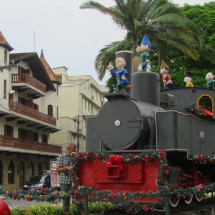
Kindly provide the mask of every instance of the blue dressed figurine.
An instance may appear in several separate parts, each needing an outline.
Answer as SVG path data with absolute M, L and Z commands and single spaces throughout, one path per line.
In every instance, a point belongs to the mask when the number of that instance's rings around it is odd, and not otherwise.
M 143 38 L 140 46 L 138 46 L 136 50 L 141 60 L 141 63 L 142 71 L 149 72 L 151 72 L 151 68 L 150 55 L 149 51 L 151 50 L 151 44 L 149 40 L 147 35 L 145 34 Z
M 115 61 L 115 64 L 116 68 L 115 70 L 112 64 L 109 64 L 108 66 L 108 70 L 110 70 L 112 76 L 116 78 L 117 82 L 117 87 L 116 91 L 126 92 L 126 88 L 129 83 L 128 77 L 128 73 L 126 69 L 125 70 L 126 63 L 123 57 L 117 57 Z

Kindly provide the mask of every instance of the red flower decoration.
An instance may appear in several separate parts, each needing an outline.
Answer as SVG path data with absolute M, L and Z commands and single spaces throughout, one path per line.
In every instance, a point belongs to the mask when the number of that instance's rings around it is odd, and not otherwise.
M 169 170 L 167 165 L 164 169 L 164 173 L 167 174 L 169 173 Z
M 23 198 L 27 201 L 31 201 L 31 200 L 30 196 L 26 196 Z
M 87 157 L 91 157 L 92 156 L 92 152 L 87 152 Z
M 116 193 L 111 193 L 110 196 L 111 198 L 115 198 L 116 197 Z
M 47 192 L 47 189 L 45 188 L 43 188 L 41 193 L 44 194 L 48 193 Z
M 203 189 L 203 185 L 201 184 L 200 183 L 197 187 L 198 192 L 199 191 Z
M 166 155 L 164 150 L 160 150 L 162 151 L 159 151 L 159 157 L 160 159 L 164 159 Z
M 152 157 L 148 155 L 147 154 L 144 158 L 145 161 L 148 162 L 152 160 Z
M 145 205 L 143 209 L 145 210 L 143 211 L 149 211 L 150 209 L 148 205 Z

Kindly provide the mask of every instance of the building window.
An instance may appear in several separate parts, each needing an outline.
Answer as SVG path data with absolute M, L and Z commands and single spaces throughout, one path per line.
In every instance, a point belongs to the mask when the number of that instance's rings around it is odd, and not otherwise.
M 14 184 L 14 164 L 12 160 L 11 160 L 8 167 L 8 184 Z
M 30 176 L 34 176 L 35 173 L 34 169 L 34 165 L 32 161 L 31 162 L 29 168 L 29 174 Z
M 0 161 L 0 185 L 4 184 L 3 183 L 3 166 L 1 160 Z
M 35 142 L 39 142 L 39 134 L 36 132 L 34 132 L 34 140 Z
M 12 126 L 6 125 L 4 125 L 4 136 L 11 137 L 13 137 L 14 130 Z
M 53 106 L 52 105 L 48 105 L 48 114 L 49 116 L 53 116 Z
M 7 51 L 5 49 L 4 54 L 4 63 L 6 66 L 8 61 L 7 56 Z
M 48 143 L 48 140 L 47 135 L 42 135 L 42 143 Z
M 6 100 L 7 88 L 7 82 L 8 81 L 4 80 L 4 97 Z

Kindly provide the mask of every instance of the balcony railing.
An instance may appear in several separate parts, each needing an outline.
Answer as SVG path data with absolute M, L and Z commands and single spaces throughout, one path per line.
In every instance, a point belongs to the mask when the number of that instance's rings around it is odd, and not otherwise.
M 20 149 L 30 150 L 42 152 L 52 153 L 56 153 L 61 154 L 62 152 L 62 148 L 59 146 L 52 145 L 44 143 L 42 143 L 31 141 L 24 140 L 10 137 L 7 137 L 0 135 L 0 146 L 3 147 L 8 147 Z M 2 148 L 1 148 L 2 150 L 4 149 Z
M 33 118 L 37 120 L 44 121 L 42 122 L 48 123 L 52 125 L 56 126 L 56 118 L 53 117 L 45 114 L 33 109 L 26 106 L 18 103 L 19 102 L 15 102 L 11 100 L 9 102 L 9 108 L 10 110 L 20 114 L 25 115 L 29 117 Z
M 12 84 L 15 83 L 25 83 L 30 85 L 43 92 L 44 94 L 46 91 L 46 85 L 42 83 L 28 74 L 12 74 Z

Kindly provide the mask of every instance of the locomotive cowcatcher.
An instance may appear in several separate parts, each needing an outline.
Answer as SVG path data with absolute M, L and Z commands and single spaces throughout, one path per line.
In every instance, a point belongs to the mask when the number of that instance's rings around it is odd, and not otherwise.
M 129 73 L 132 87 L 130 93 L 110 93 L 106 95 L 107 102 L 105 102 L 97 116 L 87 117 L 87 123 L 86 152 L 80 153 L 74 156 L 76 168 L 73 174 L 75 193 L 75 198 L 81 200 L 83 196 L 83 192 L 87 192 L 90 199 L 97 201 L 109 201 L 116 204 L 119 207 L 124 207 L 132 213 L 140 209 L 147 210 L 154 210 L 164 205 L 164 201 L 167 196 L 171 207 L 177 207 L 180 200 L 186 204 L 190 204 L 193 201 L 202 202 L 205 193 L 213 192 L 215 188 L 214 184 L 215 178 L 215 158 L 214 160 L 215 147 L 213 136 L 215 128 L 214 118 L 206 116 L 202 118 L 189 113 L 185 110 L 189 105 L 193 104 L 197 107 L 201 105 L 211 113 L 214 114 L 214 106 L 215 90 L 195 88 L 181 88 L 165 90 L 160 90 L 160 79 L 159 74 L 151 72 L 138 72 L 133 74 Z M 132 64 L 132 53 L 129 51 L 116 52 L 116 56 L 120 56 L 127 60 L 127 70 L 131 72 Z

